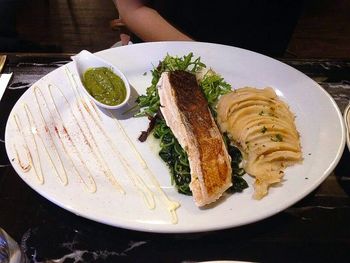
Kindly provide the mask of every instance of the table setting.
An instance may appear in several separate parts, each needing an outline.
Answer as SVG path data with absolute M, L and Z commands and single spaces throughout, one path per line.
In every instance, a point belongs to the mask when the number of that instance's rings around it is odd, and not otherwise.
M 95 53 L 84 51 L 78 54 L 53 54 L 9 53 L 1 56 L 0 85 L 1 156 L 0 169 L 0 228 L 3 232 L 0 253 L 5 262 L 205 262 L 209 261 L 276 262 L 349 262 L 350 231 L 347 225 L 350 218 L 350 170 L 349 137 L 350 61 L 338 59 L 271 58 L 251 51 L 223 45 L 197 42 L 155 42 L 116 47 Z M 159 148 L 157 139 L 150 135 L 146 142 L 139 142 L 139 135 L 149 127 L 148 116 L 135 117 L 140 96 L 148 93 L 155 73 L 168 57 L 185 59 L 188 54 L 211 70 L 216 73 L 235 91 L 245 87 L 265 88 L 270 86 L 294 114 L 302 151 L 302 161 L 286 169 L 282 180 L 268 188 L 266 195 L 260 201 L 253 197 L 257 181 L 247 174 L 242 175 L 248 186 L 237 192 L 226 194 L 213 204 L 201 208 L 191 196 L 180 194 L 174 183 L 167 166 L 158 155 Z M 127 84 L 124 100 L 119 107 L 106 107 L 88 92 L 83 73 L 93 61 L 92 66 L 103 66 L 112 70 Z M 14 261 L 5 261 L 11 252 L 17 250 Z M 279 142 L 287 139 L 276 136 Z

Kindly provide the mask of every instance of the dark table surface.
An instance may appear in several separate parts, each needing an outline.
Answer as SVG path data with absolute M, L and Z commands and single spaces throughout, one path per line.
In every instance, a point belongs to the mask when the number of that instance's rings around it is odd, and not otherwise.
M 79 217 L 55 205 L 38 194 L 22 181 L 10 164 L 5 151 L 4 134 L 8 116 L 14 104 L 31 84 L 56 68 L 70 61 L 69 54 L 9 54 L 3 73 L 14 72 L 13 77 L 0 103 L 1 142 L 0 155 L 0 226 L 17 241 L 32 262 L 184 262 L 218 260 L 235 260 L 261 262 L 350 262 L 350 154 L 346 147 L 339 163 L 334 171 L 317 189 L 293 206 L 271 217 L 256 223 L 240 227 L 218 231 L 192 234 L 157 234 L 132 231 L 108 226 Z M 350 61 L 309 59 L 305 60 L 284 59 L 282 61 L 298 69 L 318 82 L 335 100 L 342 112 L 349 102 L 350 94 Z

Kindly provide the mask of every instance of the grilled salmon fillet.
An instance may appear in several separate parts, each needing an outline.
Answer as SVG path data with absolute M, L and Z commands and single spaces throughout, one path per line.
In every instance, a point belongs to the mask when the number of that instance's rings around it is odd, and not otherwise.
M 197 206 L 203 206 L 216 201 L 232 184 L 231 171 L 231 159 L 226 148 L 220 132 L 210 112 L 207 101 L 198 85 L 195 75 L 184 71 L 163 72 L 157 86 L 161 105 L 160 109 L 167 125 L 168 125 L 188 156 L 191 172 L 191 179 L 190 188 L 192 192 L 194 200 Z

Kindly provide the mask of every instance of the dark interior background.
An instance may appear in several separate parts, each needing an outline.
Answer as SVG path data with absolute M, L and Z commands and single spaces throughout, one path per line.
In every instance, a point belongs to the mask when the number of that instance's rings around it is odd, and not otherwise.
M 93 52 L 108 48 L 119 41 L 119 32 L 111 29 L 109 22 L 118 16 L 112 0 L 0 0 L 0 52 L 53 52 L 76 53 L 83 49 L 87 49 Z M 306 0 L 305 8 L 296 26 L 287 51 L 284 57 L 309 58 L 350 58 L 350 0 Z

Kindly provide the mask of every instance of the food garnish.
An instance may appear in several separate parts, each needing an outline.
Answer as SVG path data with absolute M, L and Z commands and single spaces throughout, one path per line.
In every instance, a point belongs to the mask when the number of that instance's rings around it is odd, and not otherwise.
M 86 71 L 83 76 L 83 83 L 86 89 L 90 95 L 100 102 L 107 105 L 113 106 L 121 104 L 126 98 L 126 89 L 125 84 L 121 78 L 117 75 L 110 69 L 106 67 L 99 67 L 95 68 L 91 68 Z

